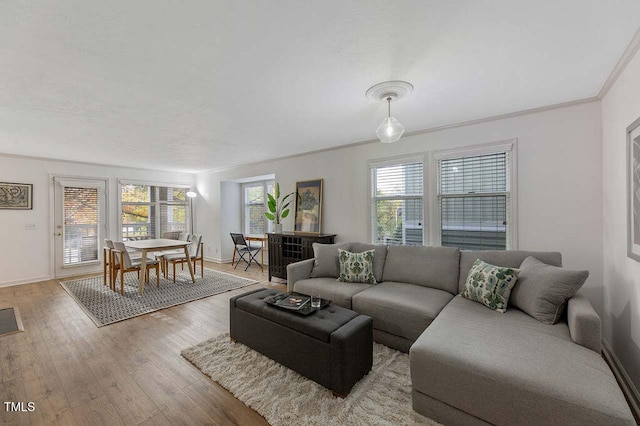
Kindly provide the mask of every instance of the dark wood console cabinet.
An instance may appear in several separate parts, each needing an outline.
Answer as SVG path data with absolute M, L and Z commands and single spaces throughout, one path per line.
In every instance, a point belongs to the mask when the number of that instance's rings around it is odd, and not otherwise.
M 330 244 L 334 243 L 336 234 L 299 234 L 291 232 L 285 232 L 281 233 L 268 233 L 269 282 L 272 277 L 287 278 L 287 265 L 299 261 L 309 259 L 314 257 L 313 249 L 312 245 L 314 242 L 326 244 Z

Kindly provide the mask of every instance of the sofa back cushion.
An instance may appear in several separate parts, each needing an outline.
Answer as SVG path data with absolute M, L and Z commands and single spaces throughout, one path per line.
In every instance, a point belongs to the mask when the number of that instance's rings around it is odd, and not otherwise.
M 476 250 L 472 251 L 461 251 L 460 254 L 458 292 L 463 292 L 468 274 L 474 262 L 478 259 L 493 265 L 511 268 L 519 268 L 524 259 L 530 256 L 534 257 L 546 264 L 561 267 L 562 263 L 561 253 L 557 252 L 543 252 L 515 250 Z
M 383 272 L 383 281 L 392 281 L 419 285 L 444 290 L 457 295 L 460 253 L 457 248 L 443 247 L 411 246 L 389 246 Z
M 387 251 L 388 249 L 386 245 L 378 245 L 363 243 L 355 242 L 351 242 L 349 251 L 353 253 L 361 253 L 370 250 L 374 250 L 373 270 L 375 278 L 377 282 L 382 282 L 383 278 L 383 271 L 387 255 Z
M 311 278 L 327 277 L 336 278 L 339 276 L 339 270 L 338 249 L 349 250 L 350 246 L 350 243 L 330 244 L 313 243 L 312 245 L 314 252 L 314 265 L 310 275 Z

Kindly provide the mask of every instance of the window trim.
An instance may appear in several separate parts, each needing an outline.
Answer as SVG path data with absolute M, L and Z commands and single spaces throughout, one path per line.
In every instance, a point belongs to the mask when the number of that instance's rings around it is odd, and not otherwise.
M 250 187 L 254 187 L 262 185 L 264 193 L 264 210 L 266 213 L 268 206 L 268 197 L 267 195 L 268 191 L 268 187 L 270 184 L 275 186 L 275 179 L 270 179 L 266 180 L 262 180 L 246 182 L 241 183 L 240 187 L 241 195 L 240 199 L 241 207 L 241 227 L 243 235 L 255 235 L 253 234 L 248 234 L 246 227 L 246 209 L 247 205 L 245 198 L 245 188 Z M 270 222 L 263 214 L 263 218 L 265 225 L 265 234 L 271 232 L 271 227 Z
M 518 249 L 518 196 L 517 167 L 518 163 L 517 154 L 518 139 L 511 139 L 456 148 L 429 152 L 429 161 L 430 166 L 429 183 L 429 225 L 430 233 L 429 244 L 433 246 L 441 246 L 438 177 L 438 161 L 445 159 L 487 155 L 503 152 L 509 153 L 509 175 L 507 181 L 507 192 L 509 196 L 509 212 L 507 250 Z
M 123 225 L 122 218 L 122 209 L 123 205 L 122 200 L 122 185 L 135 185 L 155 187 L 175 188 L 184 189 L 191 189 L 194 187 L 190 184 L 184 183 L 172 183 L 152 181 L 127 179 L 117 179 L 117 213 L 116 211 L 118 224 L 116 241 L 122 241 L 122 229 Z M 190 232 L 192 228 L 190 211 L 193 207 L 193 203 L 186 199 L 186 223 L 185 221 L 186 232 Z M 137 202 L 125 203 L 127 204 L 150 205 L 154 203 L 150 201 L 151 202 Z M 160 223 L 160 214 L 159 209 L 156 209 L 156 219 L 157 223 Z M 159 199 L 155 203 L 160 203 Z
M 374 214 L 373 212 L 375 199 L 372 178 L 372 173 L 373 169 L 381 167 L 410 163 L 421 162 L 423 166 L 423 193 L 421 197 L 423 202 L 423 211 L 422 232 L 423 246 L 428 241 L 430 229 L 428 216 L 429 208 L 428 185 L 429 167 L 428 156 L 426 152 L 424 153 L 418 153 L 375 159 L 368 161 L 367 191 L 368 205 L 367 213 L 368 215 L 368 225 L 367 229 L 368 235 L 368 241 L 373 244 L 377 244 L 374 240 L 374 225 L 373 220 Z M 420 196 L 407 196 L 407 198 L 420 198 Z M 389 197 L 395 199 L 398 197 Z

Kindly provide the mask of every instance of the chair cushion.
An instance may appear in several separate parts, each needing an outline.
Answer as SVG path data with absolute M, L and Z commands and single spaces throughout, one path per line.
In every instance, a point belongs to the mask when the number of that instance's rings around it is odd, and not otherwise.
M 485 262 L 495 265 L 511 268 L 519 268 L 524 259 L 529 256 L 533 256 L 547 264 L 562 267 L 562 261 L 560 252 L 544 252 L 532 251 L 510 250 L 474 250 L 470 251 L 460 251 L 459 274 L 458 293 L 463 291 L 469 271 L 476 259 L 480 259 Z
M 534 257 L 528 256 L 520 266 L 520 275 L 511 295 L 511 301 L 512 305 L 522 310 L 538 320 L 548 324 L 554 324 L 558 322 L 564 310 L 568 299 L 574 296 L 589 276 L 589 271 L 576 271 L 545 264 Z
M 413 341 L 419 336 L 444 307 L 454 297 L 450 293 L 442 290 L 411 284 L 386 281 L 354 295 L 352 299 L 352 306 L 355 311 L 373 317 L 374 328 Z
M 310 277 L 314 278 L 319 277 L 330 277 L 337 278 L 339 274 L 338 249 L 349 250 L 349 243 L 331 244 L 327 244 L 313 243 L 312 245 L 314 252 L 314 265 Z
M 376 284 L 377 282 L 373 272 L 374 250 L 371 250 L 360 253 L 353 253 L 346 250 L 338 249 L 339 267 L 340 275 L 339 273 L 338 281 L 352 283 L 361 283 Z
M 458 293 L 457 289 L 459 268 L 459 252 L 458 248 L 442 247 L 410 246 L 390 246 L 386 258 L 383 275 L 383 281 L 390 281 L 414 284 L 444 290 L 454 294 Z
M 502 315 L 457 295 L 444 309 L 412 346 L 410 352 L 411 379 L 414 390 L 492 424 L 629 424 L 634 425 L 630 411 L 614 377 L 600 354 L 572 342 L 567 323 L 562 322 L 554 325 L 543 324 L 518 309 L 511 309 Z
M 352 242 L 348 250 L 353 253 L 361 253 L 370 250 L 374 250 L 373 271 L 375 278 L 377 282 L 382 282 L 383 278 L 383 271 L 388 249 L 387 245 L 378 245 L 363 243 L 356 242 Z
M 311 279 L 300 280 L 295 282 L 293 290 L 306 295 L 318 294 L 325 299 L 331 300 L 333 304 L 349 309 L 352 307 L 352 296 L 374 286 L 370 284 L 360 283 L 342 283 L 333 278 L 313 278 Z
M 520 270 L 513 268 L 509 268 L 492 265 L 477 259 L 470 270 L 465 287 L 461 295 L 466 298 L 481 303 L 489 308 L 501 313 L 506 312 L 507 307 L 512 288 L 516 283 Z

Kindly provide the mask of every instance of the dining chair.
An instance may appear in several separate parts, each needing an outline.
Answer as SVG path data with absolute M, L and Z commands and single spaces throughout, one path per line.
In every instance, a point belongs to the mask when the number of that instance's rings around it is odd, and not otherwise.
M 103 249 L 103 284 L 107 286 L 107 274 L 109 279 L 109 285 L 111 288 L 112 270 L 113 263 L 112 260 L 112 254 L 113 244 L 111 240 L 105 238 Z
M 247 264 L 245 271 L 247 271 L 249 266 L 250 266 L 251 262 L 255 262 L 259 266 L 261 266 L 255 257 L 262 249 L 262 246 L 258 247 L 253 246 L 248 243 L 245 239 L 244 235 L 240 233 L 229 233 L 232 239 L 234 244 L 234 251 L 232 259 L 232 265 L 235 263 L 234 269 L 236 269 L 238 265 L 241 260 L 245 261 Z M 235 262 L 235 257 L 236 253 L 240 256 L 237 262 Z M 249 259 L 248 260 L 243 256 L 248 255 Z
M 119 269 L 120 278 L 121 294 L 124 295 L 124 274 L 127 272 L 136 272 L 145 274 L 145 282 L 149 283 L 149 274 L 151 268 L 155 268 L 158 289 L 160 285 L 160 274 L 159 263 L 157 260 L 150 258 L 146 258 L 146 271 L 141 271 L 141 258 L 137 259 L 132 259 L 123 242 L 113 242 L 114 248 L 112 251 L 114 253 L 113 258 L 114 268 Z M 112 286 L 112 288 L 115 292 L 115 286 L 117 282 L 117 273 Z
M 170 262 L 173 266 L 173 281 L 175 284 L 176 270 L 176 266 L 179 262 L 184 270 L 184 263 L 192 260 L 195 274 L 197 261 L 200 261 L 201 267 L 201 276 L 204 277 L 203 258 L 203 250 L 202 235 L 192 234 L 189 240 L 191 244 L 188 246 L 187 250 L 189 254 L 189 259 L 187 260 L 183 250 L 182 253 L 173 253 L 164 255 L 163 259 L 165 263 L 164 265 L 165 277 L 167 277 L 168 271 L 168 265 Z

